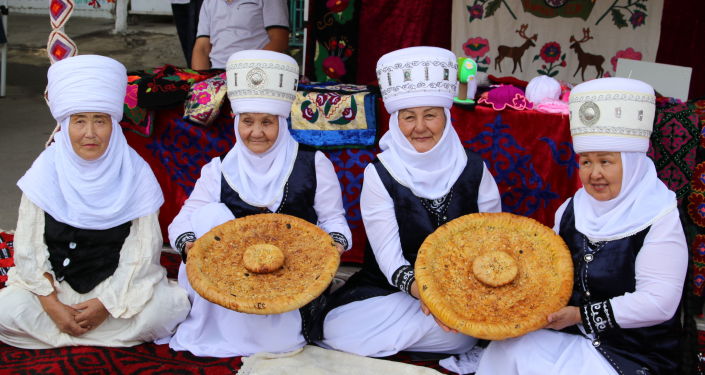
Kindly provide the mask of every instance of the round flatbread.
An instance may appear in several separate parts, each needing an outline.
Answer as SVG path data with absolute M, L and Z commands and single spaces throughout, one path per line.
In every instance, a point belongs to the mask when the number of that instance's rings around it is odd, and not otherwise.
M 479 213 L 463 216 L 445 224 L 428 236 L 419 250 L 415 265 L 415 274 L 421 299 L 436 317 L 449 327 L 477 338 L 496 340 L 519 336 L 543 327 L 547 324 L 547 316 L 565 306 L 572 292 L 573 280 L 573 266 L 570 252 L 561 237 L 552 230 L 533 219 L 508 213 Z
M 189 251 L 186 266 L 187 275 L 192 288 L 207 300 L 232 310 L 255 314 L 278 314 L 300 308 L 320 295 L 328 286 L 336 273 L 339 263 L 339 254 L 331 237 L 319 227 L 299 218 L 288 215 L 271 213 L 254 215 L 232 220 L 214 228 L 197 240 Z

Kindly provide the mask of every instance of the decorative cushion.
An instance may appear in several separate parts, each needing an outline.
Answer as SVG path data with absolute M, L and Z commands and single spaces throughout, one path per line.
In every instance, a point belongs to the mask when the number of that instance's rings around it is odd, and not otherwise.
M 126 93 L 124 101 L 123 118 L 120 122 L 120 125 L 124 128 L 132 131 L 144 137 L 149 137 L 152 133 L 154 121 L 154 112 L 138 106 L 138 87 L 137 83 L 140 79 L 140 75 L 128 74 L 128 84 L 126 89 Z
M 300 85 L 293 104 L 291 113 L 290 130 L 292 135 L 298 142 L 317 147 L 369 147 L 374 145 L 377 131 L 376 120 L 376 106 L 378 94 L 369 87 L 362 85 L 336 84 L 322 84 Z
M 227 88 L 226 74 L 222 73 L 205 80 L 197 83 L 191 86 L 188 93 L 188 97 L 185 103 L 183 118 L 197 125 L 206 126 L 210 125 L 219 115 L 221 106 L 226 96 Z

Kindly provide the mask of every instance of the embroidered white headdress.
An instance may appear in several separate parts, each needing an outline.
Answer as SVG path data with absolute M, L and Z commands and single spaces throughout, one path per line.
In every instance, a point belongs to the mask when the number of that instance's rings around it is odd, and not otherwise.
M 264 50 L 243 50 L 230 55 L 226 67 L 228 97 L 231 102 L 232 108 L 235 113 L 243 113 L 247 112 L 276 114 L 285 117 L 289 116 L 291 105 L 295 98 L 299 75 L 299 66 L 291 56 L 276 52 Z
M 576 153 L 595 151 L 634 152 L 647 152 L 649 145 L 649 138 L 652 131 L 655 112 L 655 97 L 653 87 L 641 81 L 625 78 L 612 77 L 592 80 L 575 86 L 570 95 L 570 126 L 574 149 Z
M 402 109 L 423 106 L 433 106 L 451 108 L 457 89 L 457 58 L 451 51 L 436 47 L 411 47 L 394 51 L 384 55 L 378 60 L 376 71 L 380 88 L 386 109 L 390 114 Z

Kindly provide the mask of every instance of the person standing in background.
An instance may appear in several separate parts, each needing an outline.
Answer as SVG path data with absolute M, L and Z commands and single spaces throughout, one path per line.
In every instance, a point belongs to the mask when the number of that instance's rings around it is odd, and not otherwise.
M 172 12 L 182 50 L 188 67 L 191 67 L 191 61 L 192 53 L 196 38 L 196 33 L 199 20 L 199 13 L 203 0 L 171 0 L 171 4 Z
M 287 0 L 205 0 L 200 10 L 196 41 L 193 50 L 191 61 L 191 68 L 201 70 L 213 68 L 224 69 L 228 57 L 235 52 L 252 49 L 262 49 L 285 53 L 288 47 L 289 26 Z

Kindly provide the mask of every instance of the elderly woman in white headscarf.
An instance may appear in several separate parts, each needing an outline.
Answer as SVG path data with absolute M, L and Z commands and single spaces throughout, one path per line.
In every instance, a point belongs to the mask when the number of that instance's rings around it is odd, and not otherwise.
M 192 193 L 169 227 L 169 236 L 175 249 L 181 252 L 184 262 L 188 261 L 187 253 L 194 241 L 215 226 L 233 219 L 261 213 L 281 213 L 298 217 L 317 225 L 328 233 L 336 243 L 341 253 L 351 247 L 351 234 L 344 215 L 341 190 L 333 165 L 322 152 L 305 149 L 292 138 L 288 129 L 287 121 L 295 95 L 299 69 L 295 59 L 277 52 L 248 50 L 232 54 L 227 63 L 228 95 L 236 115 L 234 125 L 237 144 L 223 157 L 217 157 L 204 166 Z M 207 301 L 192 290 L 182 263 L 179 273 L 179 283 L 187 288 L 192 302 L 192 309 L 188 317 L 178 328 L 169 343 L 173 350 L 186 350 L 198 356 L 228 357 L 249 355 L 260 352 L 281 353 L 299 349 L 311 340 L 310 331 L 304 331 L 302 326 L 310 327 L 315 316 L 307 310 L 320 300 L 315 300 L 302 309 L 274 315 L 255 315 L 236 312 Z
M 189 304 L 185 291 L 167 279 L 159 260 L 163 243 L 157 215 L 164 198 L 149 166 L 127 143 L 118 122 L 122 118 L 123 102 L 127 83 L 125 67 L 115 60 L 100 56 L 85 55 L 64 59 L 50 67 L 48 73 L 48 96 L 52 115 L 60 123 L 61 129 L 54 137 L 55 142 L 42 152 L 18 184 L 23 193 L 14 241 L 16 266 L 10 270 L 7 287 L 0 291 L 0 298 L 4 307 L 0 312 L 0 341 L 17 347 L 37 349 L 74 345 L 131 346 L 169 335 L 188 312 Z
M 357 354 L 378 357 L 392 355 L 402 350 L 441 353 L 464 353 L 472 348 L 477 339 L 461 334 L 450 332 L 439 327 L 419 300 L 419 293 L 414 274 L 414 264 L 420 246 L 427 236 L 444 223 L 469 213 L 501 211 L 500 196 L 495 182 L 479 155 L 464 149 L 451 123 L 450 112 L 457 85 L 457 66 L 455 54 L 447 50 L 433 47 L 413 47 L 391 52 L 381 57 L 377 65 L 377 75 L 386 108 L 391 115 L 388 132 L 380 140 L 381 154 L 365 169 L 361 200 L 362 217 L 369 241 L 362 270 L 352 277 L 344 287 L 335 294 L 332 309 L 325 318 L 322 346 Z
M 548 316 L 546 328 L 520 337 L 491 343 L 482 358 L 477 374 L 676 374 L 679 353 L 680 317 L 677 313 L 688 262 L 687 248 L 674 194 L 659 180 L 654 164 L 646 155 L 655 112 L 654 89 L 640 81 L 622 78 L 603 78 L 580 84 L 573 89 L 570 96 L 571 128 L 575 150 L 579 157 L 579 175 L 584 186 L 556 212 L 554 230 L 564 239 L 572 254 L 575 270 L 574 288 L 568 306 Z

